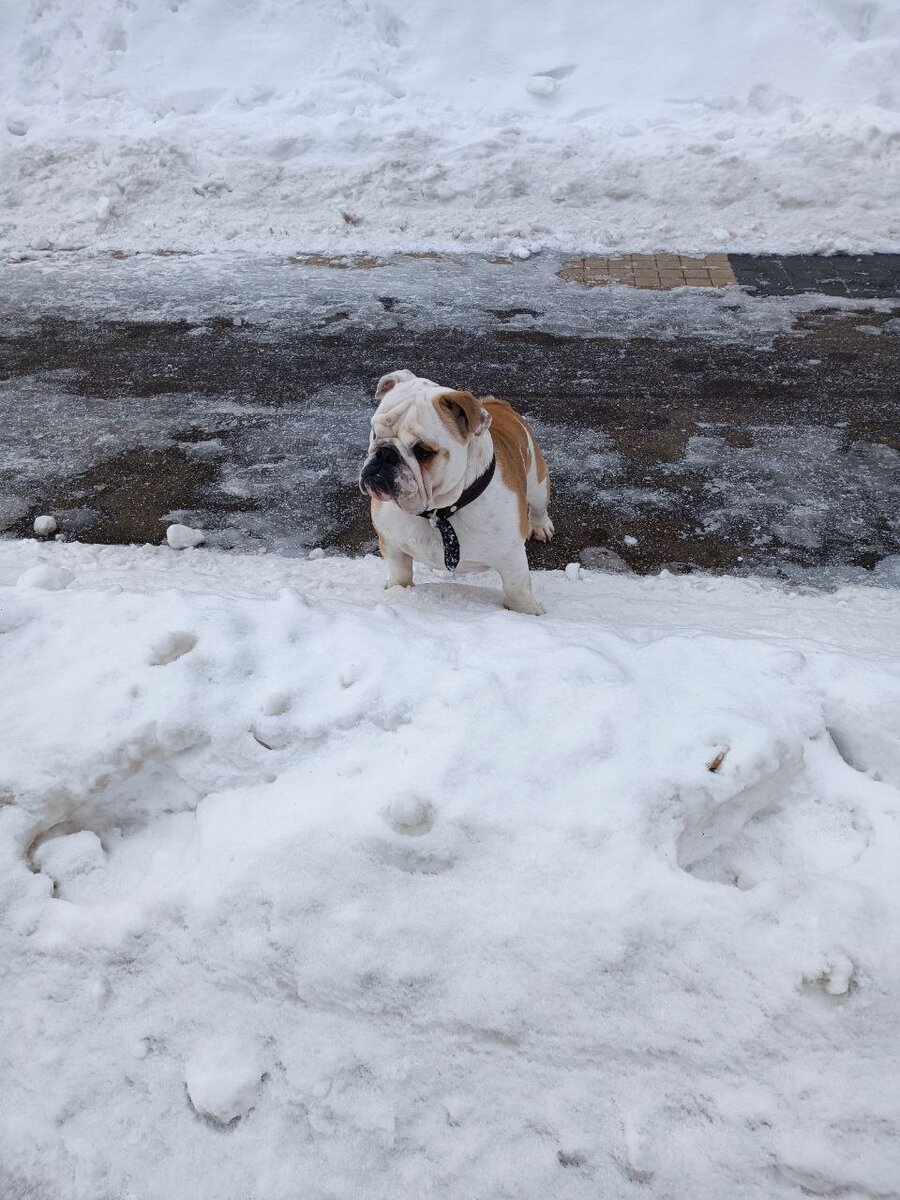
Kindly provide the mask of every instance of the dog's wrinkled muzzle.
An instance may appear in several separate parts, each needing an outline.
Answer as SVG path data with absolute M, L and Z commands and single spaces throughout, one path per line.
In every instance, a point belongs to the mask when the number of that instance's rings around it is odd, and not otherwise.
M 359 485 L 362 492 L 380 499 L 391 499 L 396 495 L 398 479 L 402 466 L 402 458 L 397 448 L 389 444 L 377 446 L 364 465 L 360 475 Z

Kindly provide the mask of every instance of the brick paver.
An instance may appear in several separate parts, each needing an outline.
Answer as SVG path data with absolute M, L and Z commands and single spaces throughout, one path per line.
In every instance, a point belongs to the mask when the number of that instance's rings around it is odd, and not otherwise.
M 701 257 L 667 253 L 651 254 L 629 254 L 615 257 L 595 256 L 567 259 L 558 273 L 560 278 L 577 282 L 590 287 L 612 282 L 656 290 L 667 290 L 684 286 L 718 288 L 736 284 L 737 280 L 726 254 L 709 254 Z

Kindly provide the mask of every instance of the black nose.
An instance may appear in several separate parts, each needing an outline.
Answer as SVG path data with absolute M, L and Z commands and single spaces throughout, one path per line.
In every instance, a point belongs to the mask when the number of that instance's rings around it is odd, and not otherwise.
M 390 444 L 382 444 L 375 449 L 363 468 L 360 478 L 360 484 L 363 491 L 389 496 L 393 492 L 397 476 L 397 468 L 402 464 L 402 458 L 398 450 Z
M 380 467 L 387 467 L 399 465 L 401 461 L 401 457 L 398 450 L 393 445 L 387 444 L 383 444 L 375 450 L 372 460 L 373 465 Z
M 389 478 L 392 474 L 392 468 L 397 467 L 401 462 L 401 457 L 396 448 L 387 443 L 376 448 L 364 467 L 362 473 L 362 479 L 367 480 L 372 480 Z

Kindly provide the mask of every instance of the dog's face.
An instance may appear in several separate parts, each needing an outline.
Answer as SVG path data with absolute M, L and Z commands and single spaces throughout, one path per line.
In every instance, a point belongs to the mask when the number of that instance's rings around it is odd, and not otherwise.
M 417 514 L 434 507 L 434 499 L 461 490 L 472 440 L 486 431 L 490 424 L 490 416 L 480 401 L 470 393 L 456 391 L 415 375 L 407 370 L 400 370 L 381 377 L 375 393 L 379 405 L 372 419 L 369 452 L 360 474 L 360 490 L 381 501 L 392 501 L 405 511 Z

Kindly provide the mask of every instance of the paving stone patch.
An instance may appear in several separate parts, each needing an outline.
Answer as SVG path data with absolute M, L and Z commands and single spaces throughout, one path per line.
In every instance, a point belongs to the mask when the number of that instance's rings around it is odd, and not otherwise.
M 558 273 L 560 278 L 577 282 L 590 288 L 614 282 L 645 289 L 666 290 L 681 287 L 723 288 L 738 283 L 726 254 L 710 254 L 699 257 L 670 253 L 629 254 L 616 257 L 594 256 L 566 259 Z

